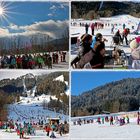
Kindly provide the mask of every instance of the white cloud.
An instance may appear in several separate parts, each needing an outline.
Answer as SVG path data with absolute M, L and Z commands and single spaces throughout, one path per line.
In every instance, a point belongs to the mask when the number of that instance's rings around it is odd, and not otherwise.
M 56 10 L 58 8 L 54 5 L 49 8 L 51 10 Z
M 9 30 L 4 28 L 0 28 L 0 36 L 5 36 L 9 34 Z
M 37 22 L 36 23 L 29 25 L 23 26 L 19 26 L 12 24 L 6 29 L 4 29 L 0 28 L 0 36 L 6 36 L 4 37 L 8 36 L 19 35 L 27 37 L 34 35 L 41 34 L 49 35 L 52 39 L 57 39 L 62 37 L 62 35 L 65 31 L 69 24 L 68 25 L 68 20 L 64 21 L 60 21 L 48 20 L 49 21 Z M 12 29 L 16 30 L 16 34 L 14 31 L 14 33 L 10 33 L 9 30 L 14 30 Z
M 61 9 L 65 9 L 65 7 L 62 3 L 60 6 Z
M 66 9 L 64 8 L 69 7 L 69 3 L 68 2 L 64 2 L 60 4 L 59 8 L 62 9 Z
M 50 17 L 55 15 L 51 14 L 53 13 L 49 13 L 48 16 L 50 16 Z
M 8 26 L 8 27 L 13 30 L 19 30 L 19 27 L 16 25 L 12 23 Z
M 57 2 L 59 5 L 57 6 L 54 5 L 50 7 L 50 10 L 52 10 L 56 11 L 58 9 L 66 9 L 64 8 L 69 7 L 69 3 L 67 2 L 61 2 L 63 3 Z

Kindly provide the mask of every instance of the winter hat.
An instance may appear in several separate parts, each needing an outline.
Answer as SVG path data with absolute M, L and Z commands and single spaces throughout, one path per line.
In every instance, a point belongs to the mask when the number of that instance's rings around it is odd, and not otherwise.
M 81 41 L 84 42 L 89 42 L 89 40 L 93 37 L 89 34 L 83 34 L 81 37 Z
M 139 36 L 135 38 L 137 43 L 139 43 L 140 45 L 140 36 Z
M 139 44 L 138 44 L 136 39 L 135 39 L 131 41 L 130 44 L 130 48 L 133 50 L 139 46 Z
M 102 36 L 102 34 L 101 33 L 97 33 L 95 37 L 96 37 L 97 40 L 101 38 Z
M 97 41 L 94 46 L 93 50 L 96 52 L 100 52 L 101 50 L 105 48 L 105 46 L 104 42 Z

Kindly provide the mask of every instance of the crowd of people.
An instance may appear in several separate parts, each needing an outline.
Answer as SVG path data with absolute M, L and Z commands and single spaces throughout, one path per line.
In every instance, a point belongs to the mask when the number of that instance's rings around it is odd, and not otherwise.
M 105 44 L 104 42 L 108 40 L 104 39 L 101 33 L 97 33 L 95 37 L 93 39 L 92 35 L 89 34 L 85 34 L 81 36 L 80 48 L 78 52 L 78 55 L 72 60 L 71 65 L 74 68 L 84 68 L 85 64 L 90 63 L 90 68 L 96 69 L 97 68 L 103 68 L 104 66 L 104 62 L 105 48 Z
M 125 28 L 121 34 L 119 29 L 118 31 L 117 31 L 113 37 L 113 40 L 116 45 L 121 45 L 122 43 L 122 46 L 125 39 L 126 45 L 129 45 L 127 37 L 129 33 L 130 35 L 130 29 L 129 28 Z
M 60 62 L 66 62 L 66 52 L 55 52 L 51 53 L 37 54 L 31 54 L 15 55 L 5 55 L 1 57 L 0 58 L 0 68 L 20 69 L 33 69 L 38 68 L 40 69 L 44 67 L 48 67 L 48 69 L 52 69 L 52 65 L 54 64 L 58 64 Z
M 114 64 L 118 64 L 121 65 L 126 68 L 132 68 L 139 69 L 140 67 L 139 62 L 135 61 L 134 62 L 136 63 L 130 63 L 132 60 L 129 60 L 129 58 L 125 56 L 121 56 L 121 52 L 123 55 L 124 51 L 119 49 L 117 49 L 121 47 L 125 46 L 125 45 L 131 48 L 131 55 L 133 60 L 139 60 L 140 60 L 140 47 L 139 49 L 140 43 L 140 36 L 138 36 L 132 39 L 133 40 L 128 40 L 128 36 L 130 33 L 130 29 L 128 28 L 127 27 L 125 23 L 122 24 L 122 29 L 120 32 L 119 28 L 114 34 L 114 28 L 116 31 L 116 26 L 118 29 L 118 25 L 116 24 L 114 24 L 106 23 L 102 25 L 101 22 L 99 25 L 98 21 L 95 25 L 95 23 L 86 24 L 88 23 L 80 23 L 80 26 L 85 26 L 85 34 L 84 34 L 78 39 L 77 44 L 79 47 L 79 49 L 77 55 L 71 62 L 71 66 L 74 68 L 83 69 L 81 68 L 96 69 L 100 69 L 104 68 L 106 59 L 105 58 L 106 51 L 105 46 L 105 42 L 108 42 L 108 40 L 104 38 L 102 34 L 100 33 L 96 33 L 98 34 L 94 35 L 94 30 L 101 29 L 105 28 L 107 26 L 111 26 L 112 42 L 111 44 L 114 49 L 112 52 L 112 54 L 111 58 L 113 58 L 114 62 L 112 65 Z M 89 26 L 91 29 L 91 34 L 89 34 Z M 126 57 L 124 58 L 126 59 L 121 61 L 121 57 Z M 134 26 L 131 28 L 134 29 Z M 117 62 L 119 59 L 120 61 L 118 62 Z M 117 59 L 117 61 L 116 62 L 116 57 Z M 116 52 L 118 53 L 113 53 Z
M 6 131 L 4 132 L 9 132 L 11 133 L 16 132 L 20 139 L 29 137 L 30 136 L 36 136 L 38 135 L 36 131 L 36 130 L 40 130 L 46 134 L 43 135 L 47 135 L 45 136 L 52 138 L 56 138 L 56 133 L 60 135 L 61 136 L 69 133 L 69 125 L 67 121 L 64 121 L 64 123 L 52 122 L 47 123 L 43 125 L 39 125 L 36 123 L 32 123 L 26 122 L 20 123 L 17 121 L 9 120 L 11 121 L 4 122 L 0 121 L 0 129 L 2 129 Z
M 109 115 L 111 116 L 106 115 L 108 116 L 103 116 L 91 119 L 91 116 L 90 119 L 86 118 L 88 119 L 82 118 L 84 119 L 80 118 L 77 120 L 73 121 L 73 125 L 80 125 L 80 126 L 84 124 L 87 124 L 94 123 L 92 124 L 96 123 L 100 125 L 102 124 L 106 124 L 104 123 L 111 125 L 118 125 L 120 126 L 131 123 L 130 120 L 130 119 L 129 115 L 115 116 L 113 116 Z M 140 125 L 140 114 L 138 111 L 136 117 L 137 115 L 137 125 Z

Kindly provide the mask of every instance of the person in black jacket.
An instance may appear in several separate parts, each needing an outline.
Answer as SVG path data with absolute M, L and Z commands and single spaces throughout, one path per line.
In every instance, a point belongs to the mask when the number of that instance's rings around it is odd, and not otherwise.
M 85 27 L 86 34 L 88 34 L 88 30 L 89 26 L 86 22 Z
M 104 60 L 105 50 L 105 46 L 104 42 L 98 42 L 100 41 L 96 42 L 96 43 L 93 49 L 93 56 L 91 60 L 90 59 L 90 64 L 93 69 L 97 69 L 104 68 Z

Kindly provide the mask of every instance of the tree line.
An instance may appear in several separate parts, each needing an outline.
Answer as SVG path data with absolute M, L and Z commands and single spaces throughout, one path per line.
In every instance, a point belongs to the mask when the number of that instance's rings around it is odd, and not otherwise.
M 112 113 L 114 113 L 124 111 L 131 111 L 138 110 L 140 105 L 140 78 L 132 79 L 134 78 L 127 78 L 129 79 L 125 79 L 118 81 L 109 83 L 103 86 L 100 86 L 92 90 L 86 92 L 78 96 L 73 96 L 71 100 L 72 102 L 72 116 L 79 116 L 90 115 L 101 114 L 105 111 Z

